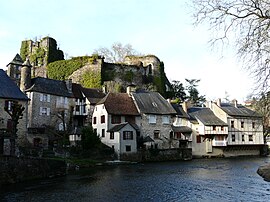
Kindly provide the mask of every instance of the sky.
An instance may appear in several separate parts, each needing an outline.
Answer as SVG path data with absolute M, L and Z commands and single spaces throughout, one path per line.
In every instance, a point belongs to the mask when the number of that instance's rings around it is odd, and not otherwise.
M 242 103 L 251 92 L 254 86 L 254 80 L 244 68 L 237 61 L 233 48 L 220 50 L 219 48 L 213 50 L 208 42 L 211 38 L 211 33 L 206 24 L 197 27 L 193 25 L 194 20 L 192 16 L 191 0 L 67 0 L 10 0 L 1 2 L 0 11 L 0 68 L 5 69 L 7 64 L 20 52 L 21 41 L 29 39 L 34 40 L 49 36 L 55 39 L 59 47 L 67 57 L 90 55 L 97 49 L 101 47 L 110 47 L 114 43 L 131 44 L 134 49 L 143 54 L 150 54 L 155 55 L 164 62 L 166 75 L 170 81 L 175 80 L 180 81 L 186 86 L 185 79 L 200 79 L 198 89 L 200 94 L 206 96 L 207 100 L 214 101 L 219 98 L 223 98 L 236 99 Z

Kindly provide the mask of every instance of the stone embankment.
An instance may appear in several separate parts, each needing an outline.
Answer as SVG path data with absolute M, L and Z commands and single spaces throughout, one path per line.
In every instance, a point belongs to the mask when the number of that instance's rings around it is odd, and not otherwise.
M 263 165 L 258 168 L 257 172 L 260 176 L 264 178 L 264 180 L 270 182 L 270 164 L 266 164 L 268 165 Z
M 59 176 L 66 175 L 66 164 L 64 161 L 58 160 L 44 159 L 38 158 L 20 157 L 2 156 L 4 157 L 0 157 L 0 186 L 6 184 L 14 183 L 31 180 L 35 179 L 39 179 L 48 178 Z

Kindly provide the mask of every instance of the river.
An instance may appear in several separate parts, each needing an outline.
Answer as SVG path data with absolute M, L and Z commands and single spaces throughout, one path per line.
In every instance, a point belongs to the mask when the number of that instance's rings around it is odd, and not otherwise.
M 0 190 L 0 196 L 2 201 L 17 201 L 38 202 L 47 201 L 51 202 L 56 201 L 62 201 L 66 202 L 71 201 L 134 201 L 190 201 L 270 201 L 270 183 L 263 180 L 256 172 L 259 166 L 270 162 L 270 157 L 264 157 L 262 158 L 256 157 L 250 158 L 216 159 L 193 159 L 192 161 L 151 163 L 115 166 L 99 166 L 96 168 L 81 170 L 73 174 L 58 178 L 39 181 L 35 181 L 6 186 Z

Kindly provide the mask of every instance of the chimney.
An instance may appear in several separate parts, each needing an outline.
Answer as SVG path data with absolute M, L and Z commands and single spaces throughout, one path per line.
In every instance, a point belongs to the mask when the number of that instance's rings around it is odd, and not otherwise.
M 234 99 L 233 102 L 235 108 L 238 108 L 238 103 L 236 99 Z
M 187 114 L 187 102 L 185 100 L 182 104 L 183 111 L 184 110 Z
M 130 85 L 128 85 L 126 89 L 126 93 L 129 95 L 131 95 L 132 92 L 135 92 L 136 89 L 135 88 L 136 86 L 132 84 Z
M 217 106 L 221 107 L 221 98 L 218 98 L 217 101 Z
M 67 89 L 69 93 L 72 93 L 72 79 L 67 79 L 69 80 L 65 80 L 65 82 Z

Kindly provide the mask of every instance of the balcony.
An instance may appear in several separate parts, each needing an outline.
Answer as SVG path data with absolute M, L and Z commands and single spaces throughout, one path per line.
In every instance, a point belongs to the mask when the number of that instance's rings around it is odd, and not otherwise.
M 213 139 L 212 144 L 212 146 L 222 146 L 220 147 L 224 146 L 227 146 L 227 141 L 225 140 L 217 140 Z

